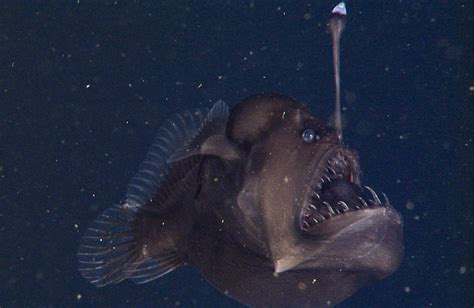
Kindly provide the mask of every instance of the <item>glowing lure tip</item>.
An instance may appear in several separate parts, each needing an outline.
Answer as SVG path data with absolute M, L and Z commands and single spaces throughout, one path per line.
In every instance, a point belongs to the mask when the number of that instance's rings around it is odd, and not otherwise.
M 340 15 L 345 16 L 347 15 L 346 7 L 344 2 L 342 2 L 335 6 L 331 13 Z

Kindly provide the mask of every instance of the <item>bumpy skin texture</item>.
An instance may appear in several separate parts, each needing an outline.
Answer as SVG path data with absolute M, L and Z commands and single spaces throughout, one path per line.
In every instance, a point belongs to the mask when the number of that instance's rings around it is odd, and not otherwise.
M 198 267 L 209 282 L 229 296 L 243 303 L 254 306 L 324 306 L 339 303 L 369 282 L 386 277 L 398 268 L 403 253 L 401 217 L 391 206 L 380 204 L 335 215 L 303 231 L 301 225 L 301 214 L 324 171 L 327 161 L 337 153 L 343 153 L 351 172 L 351 182 L 355 185 L 360 185 L 357 155 L 339 142 L 334 133 L 307 111 L 304 107 L 287 97 L 276 95 L 258 95 L 249 98 L 238 104 L 232 111 L 226 129 L 226 137 L 241 150 L 240 159 L 227 161 L 217 157 L 207 156 L 202 162 L 201 185 L 196 198 L 197 219 L 192 235 L 187 242 L 186 253 L 191 263 Z M 309 127 L 317 134 L 317 141 L 309 143 L 302 140 L 301 132 Z M 337 196 L 338 186 L 332 186 Z

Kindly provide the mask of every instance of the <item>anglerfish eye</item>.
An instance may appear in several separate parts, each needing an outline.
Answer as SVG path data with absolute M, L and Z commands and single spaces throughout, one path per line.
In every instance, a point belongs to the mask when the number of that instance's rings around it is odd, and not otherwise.
M 307 129 L 305 129 L 302 134 L 302 137 L 305 142 L 311 142 L 316 138 L 316 134 L 314 130 L 309 128 Z

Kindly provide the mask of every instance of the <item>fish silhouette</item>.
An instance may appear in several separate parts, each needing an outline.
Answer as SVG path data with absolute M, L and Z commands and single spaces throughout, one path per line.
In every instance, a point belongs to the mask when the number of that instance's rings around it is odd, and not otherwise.
M 78 253 L 79 271 L 89 281 L 99 287 L 120 282 L 127 279 L 139 284 L 154 280 L 181 266 L 196 266 L 208 282 L 228 296 L 244 304 L 254 306 L 321 306 L 337 304 L 370 282 L 385 278 L 398 268 L 403 254 L 402 217 L 390 204 L 384 193 L 381 198 L 371 187 L 363 185 L 357 154 L 342 143 L 342 131 L 337 123 L 333 129 L 312 115 L 304 105 L 286 96 L 269 93 L 251 96 L 238 103 L 230 110 L 222 100 L 209 109 L 198 109 L 177 114 L 163 124 L 140 169 L 130 182 L 125 199 L 106 210 L 92 223 L 82 238 Z M 336 10 L 332 14 L 341 21 L 345 13 Z

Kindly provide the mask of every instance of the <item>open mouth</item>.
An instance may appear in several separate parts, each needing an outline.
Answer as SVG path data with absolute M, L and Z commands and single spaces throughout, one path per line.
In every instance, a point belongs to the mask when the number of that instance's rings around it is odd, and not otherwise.
M 301 228 L 303 232 L 310 230 L 312 226 L 332 218 L 333 217 L 368 208 L 388 206 L 390 205 L 386 195 L 382 193 L 383 202 L 376 192 L 369 186 L 361 186 L 359 180 L 359 173 L 356 156 L 351 151 L 344 149 L 337 149 L 330 154 L 322 168 L 321 175 L 315 179 L 314 188 L 311 193 L 308 201 L 302 212 L 300 222 Z

